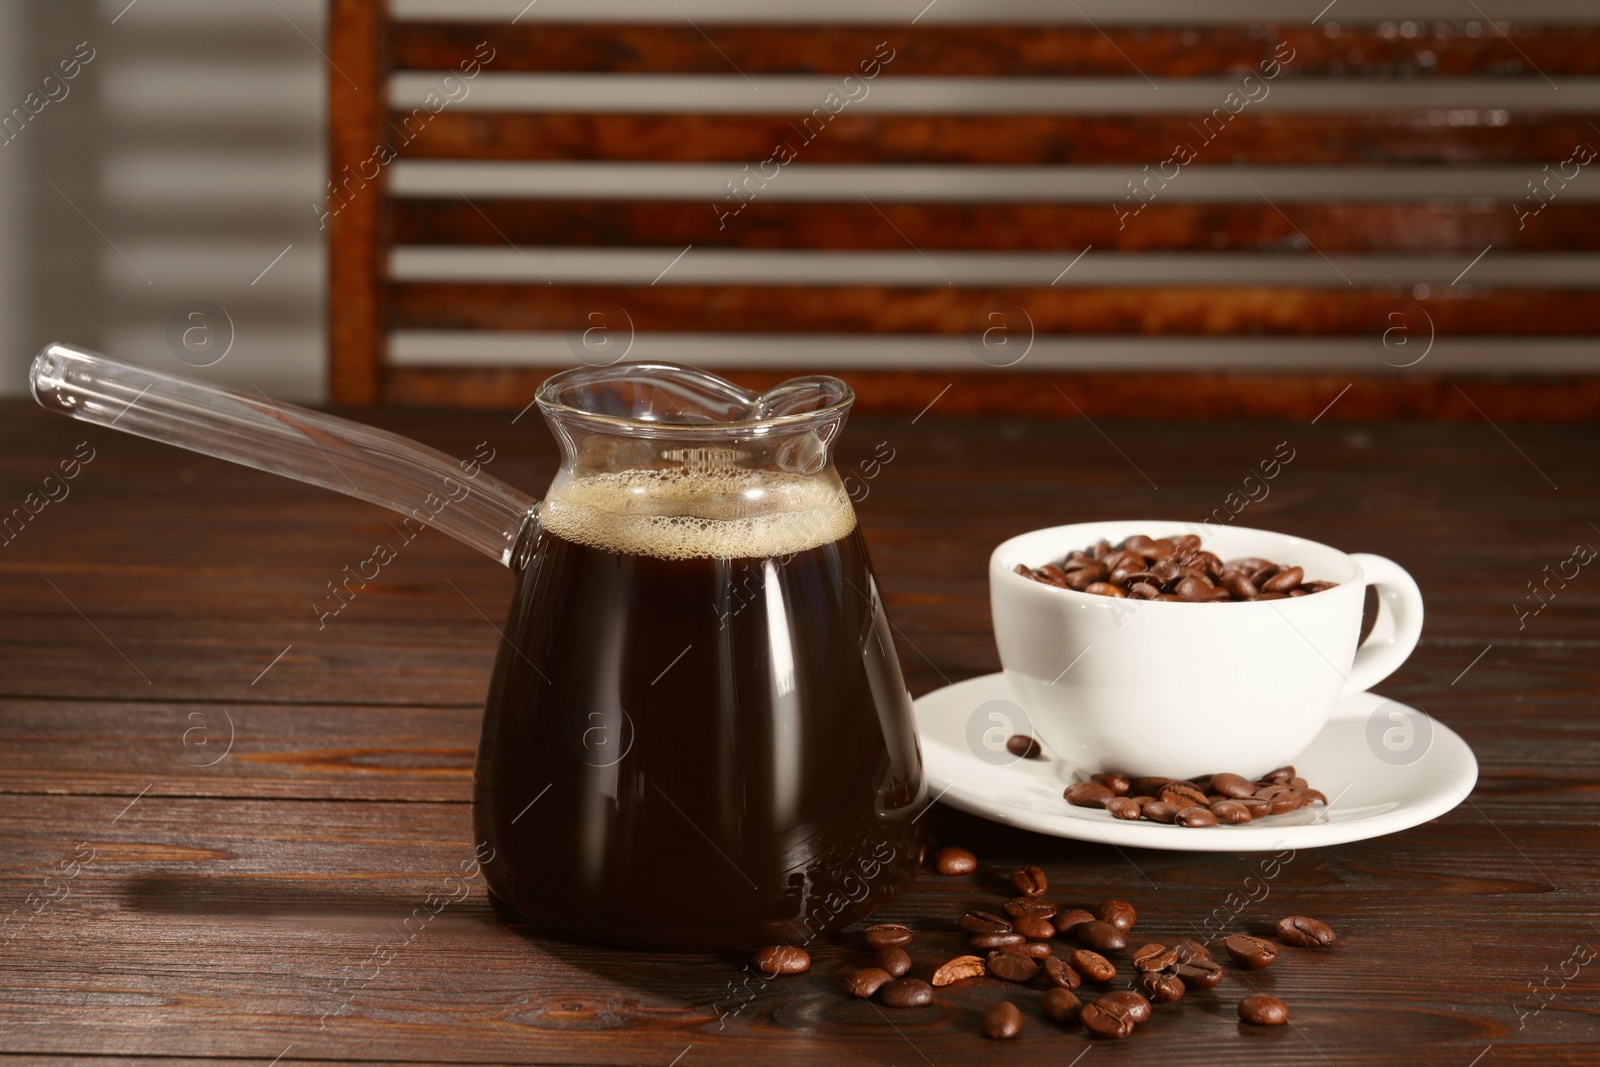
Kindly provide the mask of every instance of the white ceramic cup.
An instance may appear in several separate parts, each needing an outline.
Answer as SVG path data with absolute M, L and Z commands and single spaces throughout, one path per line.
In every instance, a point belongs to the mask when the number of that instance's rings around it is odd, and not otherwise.
M 1391 673 L 1412 653 L 1421 632 L 1424 606 L 1416 583 L 1402 567 L 1380 556 L 1347 553 L 1302 538 L 1245 528 L 1197 528 L 1193 524 L 1135 520 L 1075 524 L 1028 532 L 1002 543 L 990 557 L 992 620 L 1001 661 L 1029 728 L 1076 772 L 1112 771 L 1129 775 L 1186 778 L 1224 770 L 1253 777 L 1290 762 L 1318 736 L 1340 696 L 1369 689 Z M 1041 583 L 1013 572 L 1017 564 L 1039 567 L 1105 539 L 1114 545 L 1137 533 L 1158 537 L 1200 534 L 1204 548 L 1227 560 L 1253 556 L 1304 569 L 1305 580 L 1335 581 L 1338 586 L 1301 597 L 1245 602 L 1142 601 L 1083 593 Z M 1365 589 L 1371 583 L 1379 592 L 1377 622 L 1358 649 Z

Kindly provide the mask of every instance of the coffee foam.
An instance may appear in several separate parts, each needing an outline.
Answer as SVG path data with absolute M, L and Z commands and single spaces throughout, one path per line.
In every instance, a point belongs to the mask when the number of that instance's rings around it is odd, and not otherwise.
M 856 517 L 847 493 L 836 479 L 785 473 L 725 470 L 715 472 L 675 470 L 632 470 L 573 478 L 557 486 L 539 507 L 539 520 L 547 530 L 569 541 L 619 554 L 650 556 L 665 559 L 778 557 L 840 540 L 855 528 Z

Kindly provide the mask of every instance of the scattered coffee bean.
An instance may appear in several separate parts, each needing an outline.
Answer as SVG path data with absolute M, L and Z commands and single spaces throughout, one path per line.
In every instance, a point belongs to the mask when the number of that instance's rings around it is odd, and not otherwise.
M 1159 800 L 1143 805 L 1141 812 L 1144 818 L 1157 822 L 1166 823 L 1174 823 L 1178 810 L 1174 805 Z
M 1129 792 L 1131 784 L 1129 779 L 1121 775 L 1110 773 L 1095 773 L 1090 776 L 1090 780 L 1104 786 L 1117 796 L 1124 796 Z
M 1332 928 L 1320 921 L 1306 916 L 1292 915 L 1279 921 L 1277 925 L 1277 935 L 1286 944 L 1298 947 L 1319 947 L 1331 944 L 1337 939 Z
M 1136 980 L 1137 987 L 1154 1004 L 1168 1004 L 1182 998 L 1187 988 L 1181 979 L 1176 973 L 1165 971 L 1147 971 L 1141 973 Z
M 752 961 L 753 965 L 763 974 L 769 977 L 804 973 L 810 969 L 811 961 L 809 954 L 802 948 L 790 945 L 778 945 L 761 948 L 755 952 Z
M 928 1004 L 933 998 L 933 988 L 925 981 L 913 978 L 900 978 L 889 982 L 880 988 L 877 995 L 878 1000 L 892 1007 L 910 1007 Z
M 1103 901 L 1098 910 L 1097 917 L 1102 921 L 1109 923 L 1119 931 L 1126 932 L 1134 926 L 1137 917 L 1137 913 L 1132 905 L 1126 901 L 1115 899 Z
M 1174 822 L 1178 825 L 1191 828 L 1210 827 L 1218 825 L 1220 820 L 1216 814 L 1208 807 L 1198 805 L 1180 810 L 1176 813 Z
M 1078 949 L 1073 952 L 1068 960 L 1069 966 L 1080 974 L 1083 978 L 1100 983 L 1110 982 L 1116 976 L 1116 970 L 1113 964 L 1102 955 L 1088 949 Z
M 1271 995 L 1257 993 L 1245 997 L 1238 1003 L 1238 1013 L 1242 1022 L 1258 1025 L 1278 1025 L 1287 1024 L 1289 1017 L 1289 1009 L 1283 1001 Z
M 1302 567 L 1285 566 L 1254 557 L 1224 562 L 1216 554 L 1203 550 L 1196 535 L 1156 539 L 1136 534 L 1117 546 L 1108 546 L 1098 558 L 1099 547 L 1071 551 L 1061 564 L 1049 563 L 1035 569 L 1019 563 L 1014 572 L 1042 583 L 1097 595 L 1120 597 L 1132 595 L 1155 598 L 1137 587 L 1147 587 L 1157 596 L 1198 602 L 1213 600 L 1241 601 L 1309 594 L 1332 588 L 1336 583 L 1321 581 L 1305 582 Z
M 1068 989 L 1078 989 L 1082 981 L 1079 973 L 1058 957 L 1052 956 L 1041 961 L 1041 974 L 1046 984 L 1054 987 Z
M 903 977 L 910 969 L 912 960 L 904 948 L 897 947 L 891 947 L 879 951 L 874 957 L 873 966 L 886 972 L 895 978 Z
M 1098 920 L 1081 925 L 1075 932 L 1076 939 L 1086 947 L 1100 951 L 1117 951 L 1126 947 L 1126 935 L 1113 924 L 1102 920 Z
M 1015 952 L 997 951 L 989 953 L 986 963 L 988 973 L 995 978 L 1018 983 L 1030 981 L 1039 974 L 1041 967 L 1040 962 Z
M 1236 963 L 1248 969 L 1254 970 L 1268 967 L 1277 958 L 1277 950 L 1269 941 L 1249 935 L 1241 934 L 1234 934 L 1226 937 L 1223 942 L 1224 948 Z
M 1013 927 L 1014 931 L 1020 934 L 1026 939 L 1034 941 L 1046 941 L 1055 936 L 1056 931 L 1054 926 L 1047 920 L 1030 917 L 1015 920 Z
M 978 865 L 975 854 L 963 848 L 951 847 L 941 849 L 936 858 L 936 868 L 939 873 L 945 875 L 957 875 L 970 873 L 976 870 Z
M 1240 775 L 1229 773 L 1219 773 L 1211 776 L 1208 787 L 1210 792 L 1233 798 L 1248 796 L 1254 792 L 1254 786 L 1249 780 Z
M 1135 969 L 1142 972 L 1151 971 L 1162 971 L 1175 967 L 1179 961 L 1177 951 L 1157 943 L 1151 943 L 1142 946 L 1132 952 L 1130 957 Z
M 1095 916 L 1087 910 L 1079 908 L 1074 908 L 1055 917 L 1053 921 L 1057 929 L 1057 935 L 1061 937 L 1071 936 L 1084 925 L 1095 921 Z
M 1028 941 L 1023 943 L 1002 946 L 999 950 L 1018 953 L 1037 960 L 1042 960 L 1051 956 L 1053 949 L 1048 941 Z
M 1211 989 L 1219 985 L 1223 977 L 1223 970 L 1220 964 L 1209 958 L 1179 964 L 1176 970 L 1177 976 L 1187 988 L 1205 990 Z
M 986 967 L 984 959 L 975 955 L 964 955 L 951 960 L 940 966 L 933 974 L 931 984 L 935 987 L 942 987 L 964 979 L 979 977 L 985 973 Z
M 971 909 L 962 915 L 959 921 L 961 928 L 971 934 L 1009 933 L 1013 928 L 1012 923 L 1005 918 L 979 909 Z
M 1024 944 L 1025 940 L 1022 935 L 1014 932 L 975 934 L 968 938 L 968 945 L 973 949 L 985 952 L 1004 947 Z
M 1013 735 L 1007 740 L 1006 747 L 1013 756 L 1024 759 L 1037 759 L 1042 757 L 1042 750 L 1037 740 L 1027 735 Z
M 1064 796 L 1070 805 L 1088 807 L 1103 807 L 1107 801 L 1111 800 L 1115 795 L 1109 788 L 1097 782 L 1092 781 L 1076 782 L 1065 789 Z
M 1134 1022 L 1124 1014 L 1111 1007 L 1102 1007 L 1097 1001 L 1083 1006 L 1080 1013 L 1080 1019 L 1087 1030 L 1095 1036 L 1117 1039 L 1125 1038 L 1131 1035 L 1135 1027 Z
M 1098 998 L 1096 1002 L 1125 1012 L 1137 1025 L 1148 1021 L 1152 1013 L 1151 1002 L 1139 993 L 1129 990 L 1124 990 L 1107 993 Z
M 1105 809 L 1115 818 L 1126 820 L 1136 820 L 1141 818 L 1141 805 L 1133 798 L 1125 796 L 1117 796 L 1106 802 Z
M 1067 1024 L 1076 1022 L 1082 1010 L 1082 1004 L 1078 996 L 1068 988 L 1056 987 L 1046 991 L 1042 999 L 1042 1006 L 1045 1017 L 1054 1023 Z
M 1008 1039 L 1016 1037 L 1022 1026 L 1022 1014 L 1014 1004 L 1008 1001 L 1000 1001 L 989 1006 L 984 1012 L 982 1018 L 982 1033 L 987 1039 Z
M 1236 825 L 1250 822 L 1253 818 L 1252 812 L 1243 802 L 1233 799 L 1224 799 L 1215 801 L 1210 804 L 1210 812 L 1218 822 Z
M 912 941 L 912 931 L 903 924 L 890 922 L 872 924 L 863 931 L 867 945 L 874 950 L 896 947 L 903 947 Z
M 1179 964 L 1200 960 L 1209 960 L 1213 958 L 1209 949 L 1199 941 L 1189 938 L 1178 939 L 1173 946 Z
M 1048 880 L 1044 871 L 1037 866 L 1030 865 L 1013 871 L 1010 877 L 1011 883 L 1022 896 L 1033 897 L 1042 896 L 1048 888 Z
M 890 974 L 878 968 L 870 967 L 851 972 L 847 977 L 848 986 L 852 995 L 862 998 L 870 998 L 876 994 L 880 988 L 894 980 Z
M 1058 912 L 1058 904 L 1042 897 L 1018 897 L 1006 902 L 1003 909 L 1012 920 L 1025 918 L 1052 919 Z

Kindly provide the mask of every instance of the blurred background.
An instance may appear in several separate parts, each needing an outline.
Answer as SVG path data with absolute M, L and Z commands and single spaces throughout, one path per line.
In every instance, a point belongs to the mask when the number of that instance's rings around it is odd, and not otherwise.
M 67 340 L 158 368 L 303 401 L 522 405 L 546 369 L 625 355 L 781 372 L 818 367 L 858 374 L 879 404 L 931 395 L 906 383 L 1008 373 L 1005 390 L 1034 392 L 1018 374 L 1063 373 L 1102 397 L 1101 374 L 1168 372 L 1312 376 L 1297 404 L 1319 406 L 1342 381 L 1455 380 L 1533 379 L 1577 399 L 1566 417 L 1593 415 L 1600 294 L 1600 167 L 1584 162 L 1583 145 L 1600 148 L 1600 7 L 1584 0 L 1217 0 L 1213 3 L 1007 0 L 393 0 L 386 15 L 401 24 L 456 23 L 460 32 L 408 39 L 373 62 L 378 86 L 364 85 L 359 46 L 329 39 L 330 14 L 356 29 L 384 15 L 381 4 L 308 0 L 6 0 L 0 21 L 0 394 L 23 393 L 26 359 L 47 340 Z M 329 93 L 350 107 L 351 145 L 422 106 L 436 116 L 414 152 L 391 163 L 339 224 L 369 222 L 374 267 L 332 297 L 358 352 L 342 393 L 330 386 L 328 249 Z M 842 86 L 840 71 L 753 45 L 717 35 L 729 22 L 899 25 L 894 54 L 810 144 L 766 182 L 747 178 L 769 155 L 767 129 L 726 124 L 766 116 L 800 122 Z M 951 76 L 910 32 L 979 22 L 1078 27 L 1098 52 L 1082 73 L 1051 74 L 1019 44 L 1024 69 Z M 608 51 L 521 63 L 534 38 L 497 36 L 479 73 L 453 74 L 481 43 L 474 22 L 512 24 L 519 33 L 587 21 L 646 29 Z M 1320 67 L 1268 78 L 1227 41 L 1253 42 L 1264 56 L 1282 38 Z M 1212 145 L 1198 127 L 1255 69 L 1258 88 Z M 798 201 L 850 206 L 863 225 L 818 218 L 821 237 L 783 208 Z M 1046 212 L 1033 233 L 1016 205 L 1075 205 L 1094 212 L 1089 228 Z M 1000 206 L 943 222 L 902 212 L 928 204 Z M 1185 123 L 1203 149 L 1191 164 L 1168 159 Z M 650 25 L 685 72 L 651 60 Z M 635 201 L 658 217 L 605 213 Z M 1398 223 L 1360 206 L 1402 205 Z

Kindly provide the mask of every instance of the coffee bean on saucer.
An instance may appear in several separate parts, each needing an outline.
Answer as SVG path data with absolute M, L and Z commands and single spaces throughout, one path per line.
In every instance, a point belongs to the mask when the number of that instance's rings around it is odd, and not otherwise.
M 1031 941 L 1046 941 L 1055 936 L 1055 927 L 1047 920 L 1031 917 L 1014 920 L 1013 927 L 1014 931 Z
M 1068 989 L 1078 989 L 1081 983 L 1081 977 L 1076 971 L 1059 957 L 1051 956 L 1041 961 L 1040 973 L 1046 984 L 1053 987 Z
M 985 973 L 986 967 L 984 959 L 975 955 L 965 955 L 950 960 L 939 967 L 932 976 L 931 983 L 933 987 L 943 987 L 964 979 L 979 977 Z
M 1014 756 L 1024 759 L 1036 759 L 1041 757 L 1043 751 L 1037 740 L 1027 735 L 1011 735 L 1006 744 L 1008 751 Z
M 1255 796 L 1236 799 L 1235 803 L 1245 808 L 1252 819 L 1265 817 L 1272 813 L 1272 802 Z
M 1043 897 L 1018 897 L 1007 901 L 1003 908 L 1007 915 L 1014 920 L 1023 918 L 1052 919 L 1058 912 L 1058 904 Z
M 1082 1004 L 1078 996 L 1068 988 L 1056 987 L 1046 991 L 1042 999 L 1043 1014 L 1052 1022 L 1065 1024 L 1076 1022 L 1082 1010 Z
M 848 986 L 852 995 L 862 998 L 870 998 L 876 994 L 880 988 L 894 980 L 890 974 L 878 968 L 870 967 L 853 971 L 847 977 Z
M 903 977 L 910 969 L 912 960 L 906 950 L 900 947 L 890 947 L 879 951 L 875 956 L 872 965 L 886 972 L 895 978 Z
M 936 860 L 936 868 L 940 874 L 947 875 L 967 874 L 976 870 L 978 865 L 975 855 L 965 848 L 951 847 L 939 850 Z
M 1053 922 L 1057 929 L 1057 936 L 1064 937 L 1071 936 L 1084 925 L 1095 921 L 1095 916 L 1087 910 L 1079 908 L 1074 908 L 1055 917 Z
M 1117 899 L 1111 899 L 1103 902 L 1098 909 L 1097 917 L 1102 921 L 1109 923 L 1119 931 L 1126 932 L 1134 926 L 1137 916 L 1135 909 L 1130 903 Z
M 1237 774 L 1225 773 L 1220 773 L 1212 776 L 1208 787 L 1210 792 L 1233 798 L 1248 796 L 1254 792 L 1255 787 L 1249 780 Z
M 1166 970 L 1176 966 L 1178 962 L 1178 954 L 1175 949 L 1168 948 L 1158 943 L 1150 943 L 1133 950 L 1130 955 L 1131 961 L 1136 969 L 1141 972 Z
M 1179 964 L 1175 974 L 1187 988 L 1205 990 L 1211 989 L 1220 984 L 1224 974 L 1222 966 L 1213 959 L 1207 958 Z
M 1009 933 L 1013 928 L 1012 923 L 1005 918 L 979 909 L 971 909 L 962 915 L 959 921 L 961 928 L 971 934 Z
M 1187 988 L 1181 979 L 1176 973 L 1168 971 L 1146 971 L 1139 974 L 1136 980 L 1137 988 L 1154 1004 L 1165 1004 L 1174 1002 L 1182 998 Z
M 976 950 L 986 952 L 996 949 L 1023 944 L 1026 940 L 1022 935 L 1014 932 L 975 934 L 968 938 L 968 946 Z
M 1016 1037 L 1022 1026 L 1022 1014 L 1015 1004 L 1008 1001 L 1000 1001 L 989 1006 L 983 1013 L 981 1027 L 984 1037 L 992 1039 L 1008 1039 Z
M 1095 1001 L 1105 1006 L 1113 1006 L 1126 1013 L 1137 1024 L 1148 1021 L 1152 1013 L 1151 1002 L 1138 993 L 1130 990 L 1121 990 L 1104 994 Z
M 1116 796 L 1123 796 L 1129 792 L 1131 783 L 1128 778 L 1118 774 L 1102 772 L 1090 775 L 1090 780 L 1104 786 L 1112 791 Z
M 867 945 L 874 950 L 896 947 L 903 947 L 912 941 L 912 931 L 902 923 L 884 922 L 868 926 L 863 932 Z
M 910 1007 L 928 1004 L 933 999 L 933 987 L 923 980 L 911 978 L 900 978 L 889 982 L 880 988 L 877 995 L 878 1000 L 892 1007 Z
M 1208 807 L 1198 805 L 1181 809 L 1176 813 L 1174 821 L 1177 825 L 1194 828 L 1203 827 L 1213 827 L 1219 824 L 1219 817 Z
M 1174 780 L 1164 777 L 1140 777 L 1130 780 L 1130 795 L 1157 797 L 1163 788 L 1164 788 Z
M 1019 953 L 1002 951 L 990 952 L 986 962 L 987 973 L 992 976 L 1001 980 L 1020 983 L 1030 981 L 1039 974 L 1042 966 L 1039 962 Z
M 1281 784 L 1296 776 L 1294 765 L 1285 765 L 1266 774 L 1256 781 L 1258 785 L 1267 784 Z
M 1095 1036 L 1117 1039 L 1125 1038 L 1131 1035 L 1135 1027 L 1134 1022 L 1123 1013 L 1112 1007 L 1102 1007 L 1097 1001 L 1083 1006 L 1080 1013 L 1080 1019 L 1084 1026 Z
M 1271 943 L 1263 939 L 1243 934 L 1235 934 L 1225 937 L 1223 944 L 1225 949 L 1235 962 L 1248 969 L 1254 970 L 1268 967 L 1277 958 L 1277 950 Z
M 1178 781 L 1170 783 L 1160 791 L 1159 798 L 1162 802 L 1170 804 L 1179 810 L 1191 806 L 1206 806 L 1206 793 L 1193 783 Z
M 1011 883 L 1022 896 L 1033 897 L 1042 896 L 1048 888 L 1048 880 L 1044 871 L 1037 866 L 1031 865 L 1013 871 L 1010 877 Z
M 1141 812 L 1144 818 L 1157 822 L 1166 823 L 1173 823 L 1179 810 L 1173 804 L 1158 800 L 1144 805 Z
M 1223 799 L 1215 801 L 1210 804 L 1210 812 L 1220 823 L 1231 824 L 1241 824 L 1250 822 L 1253 818 L 1251 811 L 1243 802 L 1233 799 Z
M 1087 949 L 1078 949 L 1073 952 L 1068 960 L 1069 966 L 1080 974 L 1083 978 L 1100 983 L 1108 983 L 1116 976 L 1115 966 L 1101 954 Z
M 1067 787 L 1063 795 L 1070 805 L 1087 807 L 1101 807 L 1116 795 L 1106 786 L 1094 781 L 1076 782 Z
M 1333 929 L 1321 921 L 1306 916 L 1292 915 L 1279 921 L 1276 928 L 1279 938 L 1286 944 L 1299 947 L 1322 947 L 1332 943 L 1337 939 Z
M 803 973 L 811 968 L 811 960 L 809 954 L 802 948 L 790 945 L 776 945 L 762 948 L 756 951 L 752 960 L 753 965 L 763 974 L 770 977 Z
M 1238 1013 L 1242 1022 L 1258 1025 L 1285 1025 L 1289 1019 L 1289 1009 L 1283 1001 L 1271 995 L 1257 993 L 1245 997 L 1238 1003 Z
M 1115 796 L 1105 803 L 1105 808 L 1114 818 L 1126 820 L 1138 820 L 1141 816 L 1141 805 L 1133 798 L 1125 796 Z

